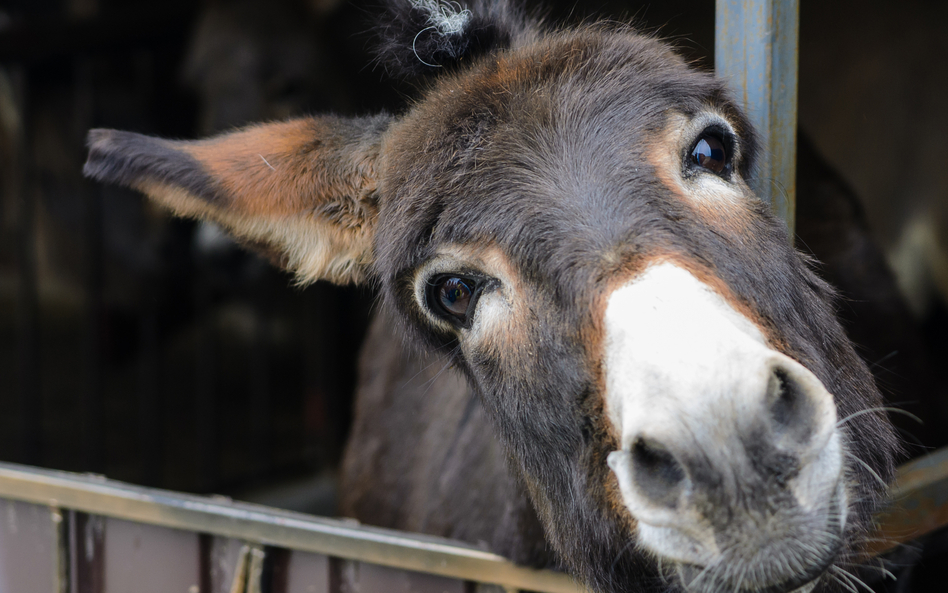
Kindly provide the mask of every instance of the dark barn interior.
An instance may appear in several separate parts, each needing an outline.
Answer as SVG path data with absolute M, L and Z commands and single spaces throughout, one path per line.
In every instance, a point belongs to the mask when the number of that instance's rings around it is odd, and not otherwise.
M 172 219 L 131 191 L 95 184 L 81 177 L 86 130 L 104 126 L 181 139 L 204 136 L 247 123 L 326 111 L 348 115 L 403 110 L 420 89 L 410 82 L 392 80 L 372 62 L 372 3 L 353 0 L 223 0 L 148 2 L 136 0 L 8 0 L 0 8 L 0 460 L 79 472 L 93 472 L 131 483 L 197 493 L 218 493 L 311 512 L 334 514 L 333 475 L 346 436 L 359 347 L 374 302 L 371 291 L 320 284 L 302 288 L 263 259 L 240 249 L 212 225 Z M 799 189 L 798 200 L 798 247 L 824 260 L 817 270 L 841 289 L 840 315 L 892 404 L 921 418 L 923 425 L 895 414 L 909 458 L 948 443 L 948 384 L 944 362 L 948 347 L 948 176 L 939 159 L 948 119 L 940 103 L 948 88 L 948 65 L 938 59 L 948 4 L 917 1 L 891 6 L 849 1 L 801 4 Z M 601 15 L 628 20 L 671 40 L 701 68 L 713 65 L 714 1 L 542 2 L 550 22 L 578 22 Z M 912 558 L 945 553 L 933 544 Z

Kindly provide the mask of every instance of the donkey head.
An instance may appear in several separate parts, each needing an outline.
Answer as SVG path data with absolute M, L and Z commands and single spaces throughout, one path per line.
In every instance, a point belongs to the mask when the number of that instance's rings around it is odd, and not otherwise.
M 239 238 L 276 256 L 303 281 L 374 282 L 410 341 L 447 353 L 478 394 L 527 489 L 549 540 L 566 567 L 600 592 L 679 586 L 695 591 L 808 591 L 831 566 L 853 556 L 891 469 L 894 441 L 872 379 L 833 316 L 832 291 L 812 273 L 781 225 L 747 187 L 757 149 L 753 130 L 718 80 L 691 69 L 662 43 L 619 26 L 588 26 L 571 31 L 543 32 L 504 5 L 464 7 L 414 0 L 392 17 L 384 44 L 396 70 L 439 74 L 405 115 L 362 118 L 317 117 L 256 126 L 200 142 L 169 141 L 102 129 L 91 132 L 87 175 L 139 189 L 180 215 L 217 221 Z M 657 566 L 675 578 L 659 581 Z

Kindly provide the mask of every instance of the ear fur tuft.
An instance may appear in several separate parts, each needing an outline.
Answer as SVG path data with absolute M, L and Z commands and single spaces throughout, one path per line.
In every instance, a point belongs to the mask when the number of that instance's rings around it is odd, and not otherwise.
M 131 132 L 108 129 L 93 129 L 88 133 L 87 142 L 89 154 L 83 169 L 83 175 L 101 182 L 131 185 L 130 180 L 139 180 L 148 177 L 156 181 L 171 182 L 208 201 L 216 201 L 217 195 L 212 180 L 193 157 L 177 148 L 175 141 L 146 136 Z
M 88 137 L 89 154 L 83 173 L 98 180 L 137 189 L 178 215 L 217 222 L 243 243 L 254 246 L 277 259 L 303 283 L 325 280 L 341 284 L 366 281 L 373 257 L 372 240 L 378 213 L 377 168 L 383 136 L 392 118 L 382 115 L 368 118 L 313 117 L 252 126 L 201 141 L 173 141 L 113 130 L 91 130 Z
M 525 17 L 522 10 L 513 6 L 509 0 L 490 1 L 484 0 L 389 0 L 378 19 L 376 27 L 379 38 L 376 50 L 378 63 L 392 76 L 407 78 L 438 74 L 481 55 L 516 45 L 518 40 L 534 31 L 534 26 Z

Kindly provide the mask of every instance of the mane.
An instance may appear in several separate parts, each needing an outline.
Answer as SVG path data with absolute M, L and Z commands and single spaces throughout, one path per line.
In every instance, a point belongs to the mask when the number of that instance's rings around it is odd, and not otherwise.
M 488 53 L 518 45 L 535 36 L 538 26 L 526 17 L 524 11 L 509 0 L 466 0 L 462 2 L 450 0 L 387 0 L 376 19 L 376 62 L 392 77 L 410 79 L 440 74 Z

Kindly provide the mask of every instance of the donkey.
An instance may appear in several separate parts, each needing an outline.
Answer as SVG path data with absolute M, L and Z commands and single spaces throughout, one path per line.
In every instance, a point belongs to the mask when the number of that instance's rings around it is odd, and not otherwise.
M 86 175 L 137 189 L 180 216 L 214 221 L 296 274 L 300 282 L 364 283 L 380 291 L 379 308 L 363 352 L 354 424 L 343 465 L 342 510 L 363 522 L 467 540 L 526 564 L 566 569 L 596 591 L 808 591 L 849 585 L 845 566 L 857 561 L 872 513 L 882 498 L 898 446 L 870 374 L 834 317 L 834 293 L 792 247 L 787 232 L 749 188 L 758 147 L 754 131 L 721 82 L 691 68 L 664 43 L 619 24 L 591 24 L 568 30 L 547 30 L 507 2 L 400 0 L 385 9 L 380 61 L 394 74 L 426 81 L 418 99 L 403 114 L 350 118 L 325 115 L 253 126 L 201 141 L 172 141 L 112 130 L 91 130 Z

